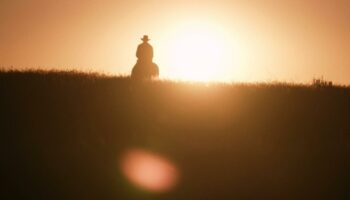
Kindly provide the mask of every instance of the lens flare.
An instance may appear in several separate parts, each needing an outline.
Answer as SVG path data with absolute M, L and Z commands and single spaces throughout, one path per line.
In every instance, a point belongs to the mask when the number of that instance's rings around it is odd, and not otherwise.
M 162 156 L 144 150 L 138 149 L 133 149 L 126 152 L 122 158 L 121 169 L 126 178 L 132 183 L 136 186 L 142 189 L 153 192 L 164 192 L 168 191 L 173 188 L 176 184 L 178 180 L 178 171 L 174 164 Z

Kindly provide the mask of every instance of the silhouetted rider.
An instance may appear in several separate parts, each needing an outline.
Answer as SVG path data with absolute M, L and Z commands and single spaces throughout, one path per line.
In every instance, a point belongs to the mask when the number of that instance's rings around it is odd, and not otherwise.
M 153 58 L 153 47 L 148 43 L 149 39 L 147 35 L 145 35 L 140 39 L 144 42 L 143 43 L 139 45 L 137 49 L 136 56 L 138 58 L 138 62 L 152 62 Z
M 153 47 L 148 43 L 149 39 L 147 35 L 145 35 L 140 39 L 144 42 L 142 44 L 138 45 L 136 53 L 137 61 L 135 65 L 132 70 L 131 77 L 134 79 L 139 80 L 146 79 L 155 78 L 159 76 L 159 69 L 157 65 L 158 64 L 153 63 Z

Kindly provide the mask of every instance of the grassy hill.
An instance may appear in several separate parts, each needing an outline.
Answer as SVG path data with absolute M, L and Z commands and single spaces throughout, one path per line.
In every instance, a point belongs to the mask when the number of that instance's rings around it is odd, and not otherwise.
M 73 72 L 27 72 L 0 72 L 0 120 L 1 192 L 0 199 L 152 199 L 197 200 L 214 199 L 350 199 L 350 88 L 344 87 L 316 88 L 309 86 L 281 84 L 235 84 L 231 85 L 217 84 L 212 85 L 161 81 L 135 82 L 126 77 L 113 77 Z M 120 171 L 119 162 L 124 151 L 132 148 L 145 149 L 165 156 L 175 164 L 180 174 L 177 186 L 166 193 L 154 193 L 141 190 L 130 183 Z

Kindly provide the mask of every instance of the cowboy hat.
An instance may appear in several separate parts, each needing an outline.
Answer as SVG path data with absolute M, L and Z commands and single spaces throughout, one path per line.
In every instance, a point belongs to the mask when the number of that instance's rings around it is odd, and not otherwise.
M 144 35 L 143 38 L 140 39 L 143 41 L 149 41 L 150 39 L 149 40 L 148 35 Z

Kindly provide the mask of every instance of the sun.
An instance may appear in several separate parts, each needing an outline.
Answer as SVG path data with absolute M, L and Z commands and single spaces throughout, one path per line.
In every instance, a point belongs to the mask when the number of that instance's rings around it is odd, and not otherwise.
M 177 79 L 195 81 L 217 81 L 224 80 L 227 76 L 231 64 L 232 57 L 232 53 L 230 49 L 230 45 L 224 31 L 215 26 L 198 22 L 193 23 L 188 23 L 182 26 L 175 31 L 174 32 L 173 37 L 169 43 L 167 50 L 167 62 L 171 69 L 171 77 Z

